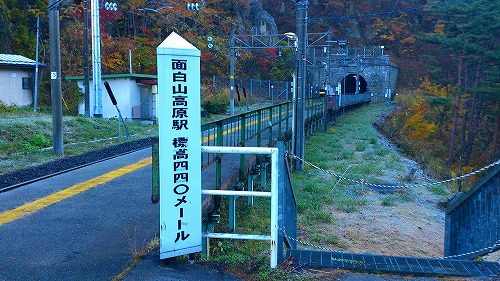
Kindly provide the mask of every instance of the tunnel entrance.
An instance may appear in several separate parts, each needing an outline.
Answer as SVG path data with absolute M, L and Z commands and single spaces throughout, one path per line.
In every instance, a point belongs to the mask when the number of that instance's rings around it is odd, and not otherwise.
M 343 78 L 341 82 L 341 92 L 342 94 L 349 93 L 356 93 L 356 74 L 349 74 Z M 365 79 L 360 74 L 359 79 L 359 93 L 366 93 L 367 91 L 367 83 Z

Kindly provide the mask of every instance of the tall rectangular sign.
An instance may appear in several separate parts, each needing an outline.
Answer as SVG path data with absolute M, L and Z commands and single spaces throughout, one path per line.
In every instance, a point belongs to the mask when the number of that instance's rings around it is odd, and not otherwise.
M 157 52 L 158 76 L 158 91 L 159 107 L 158 111 L 159 123 L 160 212 L 160 258 L 162 259 L 201 251 L 202 234 L 201 215 L 201 140 L 200 93 L 200 51 L 173 31 L 158 47 Z

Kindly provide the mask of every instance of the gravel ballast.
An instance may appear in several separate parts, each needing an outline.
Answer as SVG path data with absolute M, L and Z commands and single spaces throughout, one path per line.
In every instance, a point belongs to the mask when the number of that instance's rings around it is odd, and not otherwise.
M 56 173 L 105 159 L 151 146 L 151 138 L 146 138 L 128 142 L 115 145 L 102 149 L 75 156 L 67 157 L 50 162 L 3 174 L 0 174 L 0 189 L 6 188 L 8 187 Z

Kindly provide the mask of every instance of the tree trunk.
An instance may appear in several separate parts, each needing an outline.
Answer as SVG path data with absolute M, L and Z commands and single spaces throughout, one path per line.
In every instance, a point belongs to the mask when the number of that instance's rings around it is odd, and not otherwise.
M 457 94 L 455 101 L 454 111 L 452 123 L 452 129 L 450 135 L 449 155 L 448 163 L 452 163 L 454 152 L 454 147 L 455 137 L 457 125 L 459 111 L 460 105 L 460 100 L 461 98 L 460 94 Z
M 450 164 L 452 163 L 454 152 L 454 146 L 457 123 L 460 106 L 460 94 L 457 94 L 455 100 L 454 115 L 453 113 L 452 129 L 450 135 L 449 157 L 448 162 Z M 459 59 L 457 78 L 458 91 L 460 91 L 462 71 L 462 63 L 463 59 L 461 55 Z
M 500 115 L 497 115 L 496 118 L 494 134 L 492 143 L 493 143 L 492 154 L 491 152 L 490 162 L 496 161 L 500 156 L 500 140 L 499 136 L 500 130 Z M 497 104 L 497 109 L 496 113 L 500 111 L 500 104 Z
M 467 166 L 470 164 L 470 158 L 478 130 L 480 115 L 479 110 L 476 110 L 476 103 L 478 98 L 476 93 L 473 93 L 472 96 L 470 110 L 471 114 L 470 115 L 469 128 L 466 147 L 464 153 L 464 165 Z M 481 69 L 477 68 L 475 77 L 474 84 L 473 83 L 474 88 L 478 88 L 479 84 L 479 80 L 480 70 Z
M 462 118 L 461 132 L 461 136 L 460 153 L 460 158 L 461 156 L 463 162 L 464 157 L 464 153 L 468 145 L 468 140 L 469 142 L 468 135 L 468 130 L 467 126 L 468 116 L 470 116 L 471 115 L 468 109 L 466 109 L 470 106 L 471 102 L 470 99 L 464 101 L 463 106 L 465 109 L 465 111 Z

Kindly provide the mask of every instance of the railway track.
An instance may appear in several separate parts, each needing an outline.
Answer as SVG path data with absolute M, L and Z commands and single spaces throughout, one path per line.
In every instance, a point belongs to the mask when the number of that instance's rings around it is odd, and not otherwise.
M 203 145 L 214 145 L 233 146 L 246 145 L 252 138 L 257 138 L 258 144 L 255 146 L 261 146 L 261 135 L 265 135 L 269 133 L 275 137 L 283 133 L 287 124 L 291 127 L 291 117 L 290 108 L 284 103 L 261 109 L 207 124 L 202 125 Z M 0 193 L 51 177 L 79 169 L 92 164 L 104 161 L 142 149 L 152 146 L 151 137 L 138 140 L 115 145 L 99 150 L 76 156 L 67 157 L 54 161 L 8 173 L 0 174 Z M 357 104 L 362 104 L 370 101 L 370 94 L 363 94 L 361 95 L 346 95 L 342 97 L 342 107 L 336 104 L 335 100 L 330 101 L 333 103 L 328 107 L 337 111 L 342 108 Z M 310 99 L 310 108 L 306 108 L 307 116 L 313 116 L 322 112 L 318 109 L 324 103 Z M 205 159 L 207 162 L 205 166 L 212 164 L 211 159 Z M 246 124 L 245 130 L 241 130 L 242 124 Z M 220 145 L 216 140 L 220 136 Z
M 97 163 L 101 162 L 124 155 L 143 149 L 151 147 L 151 138 L 145 138 L 134 141 L 128 142 L 115 145 L 99 150 L 86 153 L 81 155 L 68 157 L 61 159 L 8 173 L 0 174 L 0 193 L 4 192 L 29 184 L 58 175 L 72 171 Z

